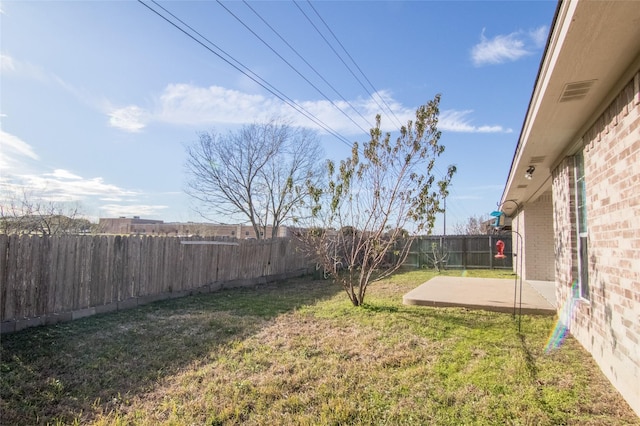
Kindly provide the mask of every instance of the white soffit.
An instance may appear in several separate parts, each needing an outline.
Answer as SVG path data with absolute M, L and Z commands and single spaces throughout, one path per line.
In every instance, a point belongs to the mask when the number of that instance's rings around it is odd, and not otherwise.
M 580 131 L 603 106 L 624 74 L 640 54 L 640 2 L 632 1 L 564 1 L 560 6 L 541 66 L 509 175 L 502 200 L 513 199 L 524 203 L 544 186 L 549 184 L 551 166 L 572 143 L 580 139 Z M 535 173 L 530 181 L 524 179 L 525 171 L 531 165 L 535 165 Z

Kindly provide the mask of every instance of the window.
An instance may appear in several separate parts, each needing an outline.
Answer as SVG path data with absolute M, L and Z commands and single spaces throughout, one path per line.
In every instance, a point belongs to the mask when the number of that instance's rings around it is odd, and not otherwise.
M 577 240 L 578 266 L 578 282 L 580 290 L 580 298 L 589 299 L 588 254 L 588 234 L 587 217 L 586 194 L 584 166 L 584 157 L 582 151 L 575 156 L 575 169 L 576 191 L 575 197 L 576 201 Z

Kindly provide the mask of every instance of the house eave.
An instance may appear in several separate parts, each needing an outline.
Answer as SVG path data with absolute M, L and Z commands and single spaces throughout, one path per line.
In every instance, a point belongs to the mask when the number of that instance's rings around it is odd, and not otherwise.
M 526 204 L 551 187 L 551 172 L 559 160 L 577 150 L 585 127 L 604 107 L 616 86 L 624 84 L 625 73 L 631 74 L 640 56 L 640 9 L 635 2 L 597 2 L 581 0 L 577 1 L 562 1 L 558 5 L 526 116 L 521 131 L 503 194 L 500 202 L 505 212 L 510 215 L 515 212 L 516 203 L 506 203 L 506 200 L 514 200 L 520 205 Z M 531 180 L 525 178 L 526 169 L 532 165 L 536 168 Z

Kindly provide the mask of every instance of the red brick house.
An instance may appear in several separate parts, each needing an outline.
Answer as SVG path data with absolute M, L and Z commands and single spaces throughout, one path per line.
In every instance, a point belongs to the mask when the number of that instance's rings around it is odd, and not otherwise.
M 589 351 L 604 373 L 640 416 L 640 3 L 633 1 L 615 1 L 607 2 L 580 0 L 559 3 L 501 201 L 501 209 L 513 220 L 512 229 L 522 235 L 523 278 L 534 280 L 555 280 L 559 312 L 565 306 L 573 306 L 570 313 L 562 316 L 572 335 Z

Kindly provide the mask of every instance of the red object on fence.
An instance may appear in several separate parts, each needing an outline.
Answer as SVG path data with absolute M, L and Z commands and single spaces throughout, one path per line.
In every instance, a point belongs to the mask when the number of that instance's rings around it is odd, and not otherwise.
M 498 259 L 502 259 L 506 257 L 504 254 L 504 250 L 505 244 L 502 240 L 498 240 L 496 243 L 497 254 L 494 257 Z

